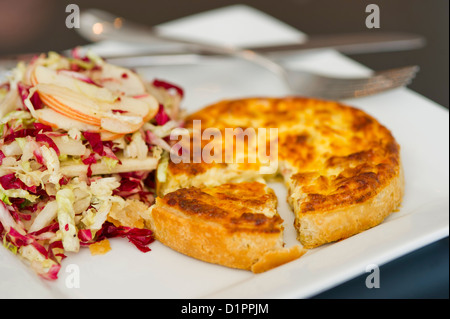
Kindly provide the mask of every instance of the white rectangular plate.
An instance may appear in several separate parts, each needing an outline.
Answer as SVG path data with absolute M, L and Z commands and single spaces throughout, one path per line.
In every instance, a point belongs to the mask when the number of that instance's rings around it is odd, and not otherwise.
M 150 245 L 151 251 L 143 254 L 124 238 L 111 240 L 112 251 L 102 256 L 91 256 L 88 248 L 63 260 L 59 279 L 52 283 L 36 277 L 20 260 L 0 246 L 0 298 L 306 298 L 328 289 L 365 272 L 366 266 L 373 264 L 380 265 L 448 235 L 449 187 L 449 115 L 447 110 L 408 89 L 402 88 L 374 96 L 350 100 L 344 102 L 362 109 L 374 116 L 392 131 L 402 148 L 402 155 L 406 176 L 406 193 L 400 211 L 393 214 L 380 225 L 348 239 L 311 250 L 300 259 L 264 273 L 256 275 L 246 271 L 230 269 L 206 263 L 184 256 L 156 242 Z M 234 98 L 254 96 L 282 96 L 289 93 L 280 80 L 266 71 L 242 61 L 224 60 L 224 63 L 207 63 L 199 65 L 153 67 L 137 70 L 149 80 L 160 78 L 179 84 L 186 92 L 184 107 L 191 112 L 224 98 Z M 256 45 L 265 43 L 301 41 L 306 37 L 299 32 L 251 8 L 239 5 L 204 13 L 161 26 L 168 33 L 197 37 L 207 40 L 221 38 L 227 43 Z M 370 70 L 333 51 L 316 51 L 292 57 L 288 62 L 290 66 L 341 75 L 365 74 Z M 292 212 L 284 200 L 286 193 L 280 184 L 272 184 L 280 200 L 279 211 L 285 221 L 287 245 L 295 244 Z M 126 52 L 134 49 L 115 43 L 103 43 L 93 47 L 97 52 L 106 53 L 119 50 Z

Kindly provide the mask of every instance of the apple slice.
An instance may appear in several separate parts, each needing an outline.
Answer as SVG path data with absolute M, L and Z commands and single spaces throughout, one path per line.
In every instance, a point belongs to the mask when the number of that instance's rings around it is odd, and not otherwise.
M 100 132 L 100 128 L 99 126 L 87 124 L 77 120 L 68 117 L 62 114 L 57 112 L 50 107 L 47 107 L 37 110 L 36 109 L 37 120 L 42 123 L 50 126 L 54 128 L 64 129 L 64 130 L 68 131 L 72 128 L 78 129 L 80 131 L 85 131 Z
M 68 89 L 49 84 L 37 84 L 36 89 L 44 103 L 55 111 L 80 122 L 100 127 L 109 132 L 124 134 L 131 133 L 137 130 L 144 124 L 143 115 L 128 112 L 125 114 L 114 114 L 111 109 L 118 106 L 114 104 L 96 104 L 90 99 L 82 95 L 79 95 Z M 148 105 L 134 99 L 130 99 L 129 104 L 134 104 Z
M 37 117 L 39 122 L 50 126 L 54 128 L 61 129 L 68 131 L 73 128 L 78 130 L 82 132 L 86 131 L 100 133 L 102 141 L 108 141 L 117 139 L 123 136 L 125 134 L 118 133 L 114 133 L 107 131 L 103 130 L 98 126 L 90 125 L 73 119 L 59 113 L 48 107 L 42 109 L 36 110 Z
M 71 119 L 89 125 L 99 127 L 100 131 L 106 131 L 117 134 L 127 134 L 138 130 L 144 123 L 154 117 L 158 110 L 159 104 L 157 100 L 145 91 L 146 89 L 140 77 L 131 71 L 120 67 L 106 64 L 101 67 L 101 77 L 110 76 L 123 84 L 121 94 L 109 91 L 118 87 L 103 88 L 83 81 L 67 74 L 39 65 L 32 72 L 31 80 L 43 102 L 54 111 Z M 122 94 L 133 94 L 133 97 Z
M 107 112 L 114 112 L 121 113 L 125 115 L 135 116 L 146 117 L 153 112 L 153 105 L 149 103 L 149 100 L 142 100 L 133 98 L 131 97 L 123 96 L 119 98 L 113 103 L 99 103 L 98 106 L 102 111 Z
M 31 77 L 31 83 L 35 86 L 39 84 L 50 84 L 69 89 L 79 94 L 84 95 L 98 102 L 99 101 L 113 103 L 120 96 L 117 94 L 112 92 L 106 88 L 103 88 L 93 84 L 85 82 L 63 73 L 59 73 L 52 69 L 39 65 L 34 68 Z
M 100 120 L 95 119 L 84 116 L 82 113 L 78 113 L 73 110 L 74 109 L 69 108 L 63 104 L 62 104 L 57 100 L 55 100 L 52 96 L 48 96 L 44 94 L 40 93 L 42 94 L 39 94 L 42 101 L 51 108 L 62 115 L 88 124 L 93 125 L 99 126 Z
M 77 94 L 85 96 L 95 101 L 98 106 L 103 107 L 108 110 L 115 109 L 121 110 L 141 115 L 148 115 L 155 107 L 155 101 L 151 99 L 151 96 L 145 99 L 139 100 L 131 100 L 131 98 L 123 95 L 111 92 L 109 89 L 100 87 L 94 84 L 88 83 L 70 75 L 64 72 L 58 72 L 49 68 L 39 65 L 34 68 L 31 78 L 31 83 L 35 86 L 39 84 L 50 84 L 69 89 Z M 142 90 L 140 89 L 135 91 L 143 95 Z M 127 69 L 119 68 L 121 72 L 125 72 Z
M 144 122 L 147 122 L 151 120 L 157 114 L 159 107 L 159 103 L 155 97 L 147 93 L 135 96 L 132 97 L 138 100 L 143 101 L 147 103 L 149 107 L 149 111 L 147 115 L 144 118 Z
M 118 133 L 125 134 L 132 133 L 138 130 L 143 126 L 144 122 L 143 118 L 138 116 L 129 116 L 117 114 L 105 114 L 101 119 L 101 128 L 107 131 L 114 133 Z
M 114 133 L 106 131 L 101 131 L 100 133 L 102 142 L 103 141 L 112 141 L 120 138 L 124 136 L 124 134 L 120 133 Z
M 114 92 L 120 92 L 126 95 L 131 96 L 145 94 L 146 92 L 146 87 L 140 76 L 134 72 L 128 69 L 107 63 L 103 63 L 100 69 L 95 69 L 88 71 L 88 76 L 96 82 L 100 84 L 104 87 Z
M 82 95 L 78 94 L 67 88 L 49 84 L 41 84 L 36 85 L 35 87 L 42 101 L 49 107 L 59 113 L 84 123 L 93 125 L 100 126 L 101 120 L 100 120 L 102 111 L 98 109 L 98 105 L 92 100 Z
M 67 88 L 54 85 L 41 83 L 35 86 L 43 102 L 58 112 L 88 124 L 98 125 L 103 114 L 116 112 L 131 116 L 147 117 L 154 112 L 150 108 L 150 104 L 144 101 L 128 97 L 123 97 L 118 99 L 113 103 L 97 102 L 84 95 L 75 92 Z

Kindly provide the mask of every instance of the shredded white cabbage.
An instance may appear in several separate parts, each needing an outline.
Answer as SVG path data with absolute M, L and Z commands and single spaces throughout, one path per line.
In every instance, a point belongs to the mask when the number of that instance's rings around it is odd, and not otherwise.
M 53 200 L 48 202 L 45 206 L 39 213 L 34 220 L 28 231 L 30 232 L 34 232 L 40 230 L 45 227 L 47 226 L 57 217 L 58 207 L 56 200 Z
M 46 171 L 49 175 L 48 181 L 58 187 L 59 186 L 59 182 L 63 175 L 59 172 L 60 168 L 60 164 L 58 156 L 55 150 L 44 145 L 40 146 L 40 150 L 44 159 L 44 162 L 47 168 L 47 171 Z
M 16 102 L 18 98 L 18 92 L 17 88 L 10 88 L 9 92 L 6 95 L 1 101 L 0 104 L 0 118 L 16 109 Z
M 96 231 L 100 229 L 106 220 L 111 208 L 112 204 L 111 200 L 103 200 L 100 205 L 97 205 L 97 210 L 95 214 L 93 215 L 92 220 L 93 218 L 92 223 L 89 227 L 92 231 Z
M 33 118 L 29 112 L 18 110 L 20 111 L 14 111 L 10 112 L 4 116 L 0 119 L 0 124 L 4 124 L 14 119 L 15 120 L 31 119 Z
M 60 232 L 62 233 L 62 240 L 63 246 L 66 251 L 74 252 L 78 252 L 80 247 L 79 239 L 77 235 L 77 228 L 75 224 L 75 214 L 73 206 L 75 199 L 73 192 L 70 188 L 65 188 L 60 190 L 56 194 L 56 201 L 58 205 L 57 217 L 58 219 Z
M 167 171 L 168 167 L 169 159 L 168 153 L 164 152 L 162 156 L 159 164 L 157 170 L 157 177 L 158 181 L 162 183 L 166 181 Z
M 28 96 L 25 98 L 23 102 L 34 118 L 38 118 L 36 111 L 31 101 L 31 97 L 33 96 L 36 91 L 36 89 L 37 88 L 34 87 L 30 88 Z
M 27 190 L 21 189 L 6 189 L 8 190 L 3 189 L 0 185 L 0 193 L 1 193 L 8 197 L 21 198 L 25 199 L 31 202 L 31 203 L 35 203 L 38 200 L 39 196 L 30 194 Z
M 23 80 L 26 69 L 26 66 L 24 62 L 22 61 L 20 61 L 8 76 L 9 79 L 10 89 L 16 90 L 17 88 L 18 83 L 22 81 Z
M 120 186 L 120 182 L 119 182 L 117 177 L 107 177 L 103 178 L 100 178 L 96 180 L 91 183 L 90 188 L 92 195 L 96 197 L 96 198 L 103 199 L 112 195 L 113 190 L 119 187 Z
M 126 146 L 123 152 L 124 156 L 127 158 L 133 158 L 144 159 L 147 157 L 148 151 L 148 147 L 143 138 L 142 139 L 142 134 L 140 131 L 136 132 L 132 135 L 132 137 L 131 142 Z
M 65 155 L 74 156 L 82 156 L 87 153 L 87 149 L 80 138 L 76 139 L 66 135 L 64 135 L 64 136 L 52 138 L 58 148 L 60 153 L 63 157 Z
M 180 127 L 180 125 L 183 123 L 180 121 L 171 120 L 161 126 L 157 126 L 150 123 L 146 123 L 142 126 L 144 130 L 149 130 L 159 137 L 162 138 L 166 137 L 170 135 L 173 129 Z

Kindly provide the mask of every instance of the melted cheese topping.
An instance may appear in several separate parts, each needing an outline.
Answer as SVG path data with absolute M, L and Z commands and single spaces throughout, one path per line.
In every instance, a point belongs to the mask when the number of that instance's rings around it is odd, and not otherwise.
M 259 181 L 279 175 L 283 177 L 290 193 L 288 200 L 297 214 L 328 211 L 364 202 L 374 196 L 390 182 L 400 172 L 400 148 L 391 133 L 373 117 L 358 109 L 335 102 L 293 97 L 294 98 L 254 98 L 235 100 L 225 100 L 205 108 L 187 118 L 187 127 L 192 128 L 193 120 L 200 120 L 203 130 L 207 128 L 216 128 L 223 132 L 228 128 L 278 128 L 278 158 L 277 171 L 273 174 L 266 176 L 259 173 L 259 163 L 236 164 L 218 163 L 169 163 L 167 182 L 159 185 L 160 194 L 166 194 L 182 187 L 197 186 L 216 186 L 225 183 L 240 181 Z M 247 154 L 237 154 L 244 158 Z

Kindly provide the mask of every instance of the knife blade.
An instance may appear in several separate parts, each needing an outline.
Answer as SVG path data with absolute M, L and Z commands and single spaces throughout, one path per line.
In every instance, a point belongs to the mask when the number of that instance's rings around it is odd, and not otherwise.
M 281 45 L 273 45 L 248 48 L 262 54 L 266 54 L 288 52 L 294 52 L 317 49 L 334 49 L 346 54 L 352 54 L 373 53 L 391 51 L 397 51 L 417 49 L 422 48 L 426 43 L 425 38 L 420 35 L 410 33 L 396 32 L 363 32 L 359 33 L 336 34 L 324 35 L 316 35 L 308 36 L 308 40 L 303 43 L 297 43 Z
M 375 33 L 357 33 L 333 35 L 326 35 L 310 36 L 306 42 L 249 47 L 242 50 L 250 50 L 260 54 L 266 55 L 273 59 L 280 59 L 311 50 L 326 49 L 333 49 L 348 55 L 399 51 L 419 49 L 425 45 L 425 39 L 420 35 L 408 33 L 388 32 L 379 32 Z M 111 63 L 131 68 L 149 66 L 168 65 L 197 64 L 207 62 L 214 62 L 225 57 L 223 54 L 202 50 L 197 47 L 188 45 L 169 43 L 165 46 L 160 43 L 154 47 L 149 46 L 148 50 L 141 51 L 135 54 L 116 54 L 104 57 Z
M 410 50 L 419 49 L 425 46 L 426 42 L 424 37 L 418 34 L 399 32 L 387 32 L 370 32 L 327 35 L 313 35 L 308 37 L 307 41 L 300 43 L 294 43 L 271 45 L 258 46 L 243 48 L 249 50 L 262 54 L 267 55 L 274 59 L 281 58 L 304 51 L 322 49 L 333 49 L 345 54 L 361 54 Z M 159 65 L 169 65 L 194 64 L 208 61 L 212 61 L 216 58 L 223 58 L 223 55 L 203 50 L 185 43 L 171 42 L 158 42 L 153 45 L 149 45 L 144 51 L 141 47 L 139 53 L 101 55 L 110 62 L 127 67 L 137 67 Z M 17 61 L 23 60 L 27 61 L 38 53 L 25 53 L 21 54 L 4 56 L 0 57 L 0 64 L 2 68 L 6 69 L 14 66 Z M 70 50 L 66 50 L 60 53 L 66 55 L 70 55 Z

